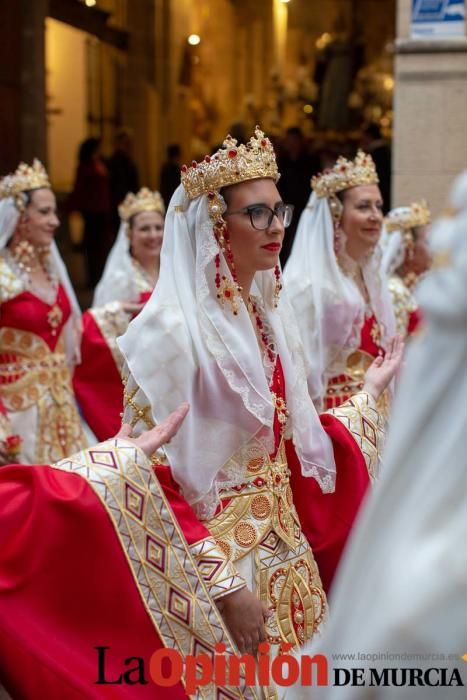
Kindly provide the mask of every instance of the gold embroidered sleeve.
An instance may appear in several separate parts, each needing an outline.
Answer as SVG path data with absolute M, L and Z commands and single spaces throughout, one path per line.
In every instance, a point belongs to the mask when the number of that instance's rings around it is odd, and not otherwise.
M 138 437 L 141 433 L 154 427 L 155 423 L 153 419 L 150 404 L 146 395 L 136 382 L 133 376 L 130 372 L 125 362 L 122 371 L 122 378 L 124 389 L 124 408 L 122 416 L 122 423 L 130 424 L 133 429 L 133 436 Z M 152 455 L 151 460 L 153 464 L 167 464 L 165 453 L 162 447 Z
M 217 600 L 226 595 L 247 586 L 244 580 L 238 573 L 235 567 L 213 538 L 209 538 L 195 544 L 190 547 L 191 552 L 197 564 L 198 570 L 206 584 L 212 598 Z
M 360 392 L 338 407 L 327 411 L 344 425 L 352 436 L 363 454 L 371 481 L 375 481 L 378 475 L 380 466 L 380 458 L 384 443 L 386 423 L 383 413 L 378 410 L 377 405 L 373 398 L 367 392 Z

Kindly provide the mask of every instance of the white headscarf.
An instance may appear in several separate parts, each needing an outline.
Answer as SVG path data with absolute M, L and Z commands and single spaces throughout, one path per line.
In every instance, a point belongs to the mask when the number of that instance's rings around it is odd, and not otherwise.
M 113 301 L 131 301 L 137 299 L 138 293 L 135 281 L 135 272 L 130 251 L 130 243 L 128 223 L 121 220 L 118 235 L 106 262 L 102 276 L 95 290 L 92 306 L 99 307 Z
M 419 284 L 418 296 L 425 320 L 425 332 L 411 343 L 394 409 L 385 458 L 385 469 L 359 520 L 337 577 L 331 601 L 332 619 L 321 644 L 312 651 L 326 654 L 357 653 L 428 654 L 427 659 L 390 661 L 380 659 L 339 662 L 335 665 L 382 668 L 396 666 L 435 667 L 456 665 L 462 669 L 466 664 L 460 658 L 467 648 L 467 550 L 462 538 L 467 529 L 467 466 L 465 437 L 467 432 L 467 211 L 467 171 L 456 180 L 451 193 L 451 205 L 457 212 L 456 217 L 441 219 L 429 234 L 434 260 L 433 268 Z M 358 700 L 374 697 L 375 688 L 314 689 L 313 697 Z M 421 699 L 440 698 L 440 688 L 412 687 L 406 697 Z M 400 688 L 378 688 L 377 697 L 383 700 L 405 696 Z M 449 687 L 442 695 L 457 700 L 465 698 L 465 688 Z M 308 690 L 296 687 L 288 698 L 308 698 Z M 456 654 L 457 662 L 439 661 L 432 655 Z
M 312 192 L 309 201 L 300 218 L 292 250 L 284 271 L 285 286 L 296 316 L 306 354 L 308 387 L 312 398 L 319 406 L 330 377 L 345 373 L 347 357 L 359 347 L 365 315 L 365 302 L 351 277 L 344 273 L 338 263 L 334 248 L 334 227 L 328 199 Z M 370 298 L 371 307 L 382 330 L 381 344 L 384 349 L 395 332 L 395 319 L 387 288 L 380 275 L 380 251 L 377 247 L 374 253 L 362 268 L 364 278 Z
M 120 223 L 118 235 L 106 262 L 102 277 L 96 288 L 92 306 L 99 307 L 111 302 L 137 301 L 140 290 L 136 277 L 141 277 L 136 261 L 131 254 L 131 224 L 133 217 L 146 212 L 155 212 L 164 217 L 165 209 L 163 201 L 159 192 L 143 187 L 136 193 L 129 192 L 119 207 Z
M 59 281 L 63 286 L 71 306 L 71 314 L 65 326 L 65 343 L 67 359 L 70 365 L 74 365 L 80 361 L 81 323 L 81 310 L 64 263 L 56 245 L 53 240 L 50 251 L 52 272 L 56 275 Z M 0 198 L 0 251 L 6 247 L 16 228 L 20 215 L 13 197 Z
M 406 247 L 404 240 L 404 233 L 402 229 L 390 231 L 389 233 L 383 223 L 382 233 L 380 243 L 382 251 L 382 259 L 381 264 L 382 274 L 388 276 L 393 275 L 398 268 L 402 265 L 405 259 Z M 410 213 L 410 207 L 399 207 L 391 212 L 401 215 Z
M 202 501 L 210 513 L 217 500 L 217 483 L 222 480 L 222 467 L 234 455 L 247 448 L 252 438 L 257 438 L 269 452 L 273 449 L 273 405 L 257 340 L 248 311 L 242 302 L 237 316 L 219 304 L 215 282 L 215 256 L 221 251 L 214 237 L 206 194 L 190 201 L 181 184 L 172 197 L 167 214 L 157 290 L 118 342 L 133 377 L 149 399 L 154 420 L 159 422 L 182 401 L 189 401 L 191 408 L 178 434 L 165 448 L 174 476 L 191 505 Z M 262 300 L 267 321 L 272 328 L 284 372 L 294 443 L 305 475 L 314 477 L 325 492 L 334 489 L 335 468 L 332 445 L 321 425 L 307 392 L 302 349 L 292 313 L 285 299 L 281 299 L 278 309 L 273 307 L 274 271 L 256 273 L 251 292 Z M 232 279 L 222 253 L 220 274 Z M 249 460 L 245 452 L 239 479 L 244 473 L 244 464 Z

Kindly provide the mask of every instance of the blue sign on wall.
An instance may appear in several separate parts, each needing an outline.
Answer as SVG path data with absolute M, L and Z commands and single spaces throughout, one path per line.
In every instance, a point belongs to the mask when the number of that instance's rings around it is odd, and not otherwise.
M 412 0 L 412 36 L 417 38 L 454 37 L 465 36 L 465 17 L 466 5 L 465 0 Z

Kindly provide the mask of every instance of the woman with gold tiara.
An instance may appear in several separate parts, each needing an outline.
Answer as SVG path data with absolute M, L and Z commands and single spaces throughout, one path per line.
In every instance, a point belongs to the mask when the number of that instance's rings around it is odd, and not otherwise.
M 420 277 L 428 271 L 431 263 L 431 258 L 428 245 L 428 229 L 431 219 L 431 215 L 426 203 L 423 199 L 408 206 L 395 208 L 389 212 L 384 222 L 381 244 L 383 250 L 382 263 L 383 274 L 388 277 L 388 285 L 395 313 L 398 333 L 404 338 L 415 332 L 419 325 L 421 318 L 417 303 L 413 295 L 413 290 Z
M 129 193 L 119 208 L 121 224 L 117 238 L 106 264 L 103 275 L 96 288 L 92 308 L 83 314 L 83 335 L 81 349 L 82 361 L 75 369 L 73 380 L 75 392 L 82 412 L 89 426 L 100 441 L 119 431 L 123 402 L 123 390 L 121 376 L 122 358 L 116 343 L 116 338 L 125 332 L 132 317 L 139 312 L 150 296 L 156 284 L 159 275 L 161 246 L 163 237 L 165 206 L 159 193 L 143 187 L 137 194 Z
M 366 389 L 338 411 L 319 420 L 307 392 L 301 346 L 291 310 L 281 294 L 279 259 L 285 228 L 290 222 L 291 208 L 282 202 L 275 184 L 279 176 L 274 151 L 270 142 L 258 128 L 246 147 L 229 138 L 215 155 L 182 170 L 182 183 L 169 204 L 160 279 L 156 293 L 118 342 L 127 364 L 124 419 L 138 432 L 156 423 L 184 398 L 192 408 L 181 430 L 159 459 L 155 471 L 175 512 L 208 587 L 240 649 L 254 651 L 258 642 L 267 638 L 275 654 L 282 641 L 297 645 L 320 629 L 326 614 L 326 600 L 321 578 L 327 587 L 359 502 L 374 469 L 381 424 L 374 402 L 391 377 L 402 353 L 399 340 L 391 345 L 386 361 L 379 358 L 368 373 Z M 361 425 L 368 417 L 373 427 L 371 445 L 363 444 L 368 434 Z M 329 514 L 339 500 L 341 522 Z M 339 487 L 332 496 L 323 496 L 335 489 L 337 462 Z
M 21 163 L 15 173 L 0 180 L 0 399 L 6 411 L 12 433 L 19 436 L 12 455 L 25 463 L 52 462 L 84 447 L 85 442 L 71 384 L 71 371 L 79 356 L 79 345 L 81 326 L 81 314 L 65 267 L 53 239 L 54 233 L 59 223 L 56 212 L 56 203 L 47 174 L 41 163 L 35 160 L 32 166 Z
M 332 617 L 323 638 L 303 650 L 306 655 L 322 654 L 328 659 L 346 659 L 347 677 L 359 678 L 359 682 L 313 689 L 312 700 L 465 700 L 467 673 L 465 651 L 467 647 L 467 548 L 459 543 L 459 533 L 467 531 L 467 465 L 466 452 L 467 410 L 465 398 L 467 391 L 467 170 L 454 181 L 449 197 L 449 213 L 435 222 L 429 234 L 429 244 L 433 257 L 433 268 L 420 282 L 417 293 L 423 313 L 424 331 L 410 342 L 405 360 L 384 455 L 384 470 L 381 480 L 366 501 L 333 588 Z M 298 684 L 286 693 L 287 700 L 309 700 L 310 690 Z
M 387 350 L 395 333 L 395 319 L 388 291 L 380 269 L 381 252 L 378 246 L 383 219 L 381 194 L 378 185 L 378 176 L 371 156 L 359 151 L 353 162 L 340 157 L 334 167 L 312 179 L 312 194 L 299 222 L 293 248 L 284 273 L 289 298 L 296 315 L 308 365 L 307 375 L 310 394 L 317 407 L 337 407 L 362 388 L 365 370 L 375 358 Z
M 151 650 L 164 647 L 179 659 L 199 655 L 200 663 L 218 653 L 257 652 L 259 642 L 268 642 L 273 658 L 283 642 L 296 646 L 320 632 L 327 615 L 326 592 L 364 491 L 376 470 L 383 424 L 374 403 L 397 369 L 402 349 L 399 341 L 367 372 L 365 388 L 337 412 L 331 411 L 319 419 L 307 392 L 301 345 L 290 308 L 282 294 L 278 256 L 291 213 L 276 189 L 278 174 L 274 149 L 259 128 L 245 146 L 228 137 L 217 153 L 182 169 L 182 181 L 168 208 L 158 289 L 118 342 L 127 364 L 125 424 L 119 437 L 41 471 L 33 469 L 36 500 L 45 491 L 48 504 L 40 513 L 45 526 L 54 513 L 56 528 L 65 528 L 66 543 L 39 542 L 34 553 L 34 588 L 28 575 L 27 532 L 18 539 L 14 518 L 21 520 L 22 512 L 10 511 L 5 535 L 0 531 L 0 573 L 4 570 L 10 610 L 34 617 L 38 636 L 28 642 L 28 677 L 15 672 L 25 642 L 19 625 L 0 647 L 0 660 L 10 681 L 23 686 L 39 676 L 48 700 L 57 700 L 65 686 L 97 698 L 95 641 L 103 645 L 107 678 L 114 679 L 124 654 L 148 659 Z M 178 433 L 148 460 L 139 448 L 148 427 L 163 420 L 182 399 L 190 402 L 190 411 Z M 249 676 L 229 686 L 207 679 L 198 697 L 277 698 L 274 688 L 257 689 Z M 153 698 L 153 684 L 116 685 L 112 686 L 113 698 Z M 2 495 L 11 500 L 11 480 L 20 494 L 29 489 L 19 468 L 12 467 Z M 195 691 L 180 685 L 157 689 L 157 698 L 181 698 Z M 43 652 L 41 624 L 57 642 Z M 54 576 L 54 598 L 39 595 Z M 18 561 L 22 561 L 21 587 L 15 589 Z M 33 517 L 26 523 L 34 539 Z M 128 443 L 130 429 L 139 437 Z

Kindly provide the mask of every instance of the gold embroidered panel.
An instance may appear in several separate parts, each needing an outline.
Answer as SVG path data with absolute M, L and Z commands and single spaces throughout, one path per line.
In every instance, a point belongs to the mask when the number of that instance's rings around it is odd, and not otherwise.
M 245 581 L 238 573 L 235 567 L 213 538 L 208 538 L 190 546 L 191 552 L 196 562 L 198 569 L 206 584 L 213 599 L 217 600 L 225 595 L 245 587 Z
M 232 640 L 198 570 L 197 565 L 147 458 L 139 449 L 124 440 L 113 439 L 56 464 L 55 468 L 78 474 L 88 482 L 104 506 L 112 522 L 133 575 L 136 585 L 146 609 L 165 647 L 176 649 L 183 656 L 205 653 L 213 658 L 215 644 L 221 642 L 226 645 L 226 653 L 236 653 Z M 199 689 L 199 697 L 208 700 L 216 700 L 222 697 L 257 699 L 256 691 L 247 687 L 222 689 L 212 684 Z
M 271 459 L 266 451 L 251 459 L 246 468 L 246 473 L 241 485 L 220 489 L 219 495 L 223 499 L 230 499 L 228 505 L 224 507 L 220 513 L 205 523 L 223 551 L 234 561 L 241 558 L 258 545 L 263 536 L 271 529 L 275 531 L 278 537 L 283 540 L 288 547 L 294 549 L 300 541 L 300 523 L 294 506 L 290 484 L 290 473 L 286 458 L 284 441 L 282 440 L 275 459 Z
M 379 411 L 375 402 L 365 391 L 355 395 L 339 407 L 326 412 L 336 417 L 349 431 L 364 456 L 370 478 L 373 482 L 377 478 L 380 466 L 380 459 L 384 443 L 386 423 L 383 413 Z
M 228 502 L 216 516 L 204 522 L 222 550 L 234 563 L 253 556 L 256 581 L 256 591 L 262 602 L 274 613 L 265 623 L 268 642 L 271 646 L 271 656 L 278 655 L 281 643 L 286 642 L 297 647 L 312 638 L 313 634 L 319 630 L 327 613 L 327 603 L 316 563 L 309 544 L 301 531 L 299 519 L 294 506 L 284 441 L 282 440 L 275 458 L 271 459 L 264 449 L 252 450 L 242 483 L 220 489 L 220 497 Z
M 46 342 L 38 335 L 15 328 L 3 327 L 0 331 L 0 352 L 10 359 L 0 364 L 0 396 L 7 411 L 13 414 L 35 407 L 37 411 L 35 450 L 27 459 L 36 463 L 52 463 L 86 446 L 86 442 L 73 393 L 70 370 L 66 361 L 63 333 L 53 353 Z

